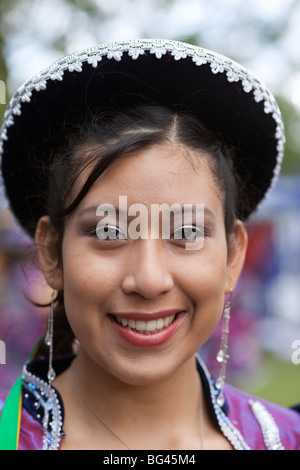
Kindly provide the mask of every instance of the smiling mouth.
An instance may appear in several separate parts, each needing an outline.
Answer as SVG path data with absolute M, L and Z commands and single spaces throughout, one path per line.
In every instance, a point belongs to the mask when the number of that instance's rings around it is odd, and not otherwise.
M 153 319 L 148 321 L 140 320 L 136 320 L 129 318 L 122 318 L 117 316 L 113 316 L 114 321 L 125 328 L 136 331 L 139 333 L 149 335 L 156 333 L 166 328 L 174 322 L 177 318 L 180 312 L 176 314 L 172 315 L 163 318 Z
M 150 313 L 140 312 L 111 312 L 108 316 L 114 331 L 124 341 L 134 347 L 153 347 L 161 345 L 171 339 L 176 333 L 182 324 L 188 310 L 176 309 L 168 309 L 170 310 L 160 311 Z

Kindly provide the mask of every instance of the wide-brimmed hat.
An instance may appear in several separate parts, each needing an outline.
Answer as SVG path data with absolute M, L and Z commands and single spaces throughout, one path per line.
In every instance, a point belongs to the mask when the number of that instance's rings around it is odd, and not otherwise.
M 33 236 L 32 228 L 45 211 L 40 196 L 47 186 L 47 161 L 39 161 L 39 157 L 50 161 L 50 154 L 42 151 L 43 147 L 56 140 L 62 128 L 62 123 L 84 114 L 110 108 L 118 110 L 136 104 L 151 102 L 190 112 L 211 129 L 223 133 L 236 149 L 235 166 L 245 189 L 239 198 L 238 216 L 244 220 L 255 210 L 274 184 L 278 176 L 284 151 L 284 128 L 280 111 L 274 97 L 260 81 L 236 62 L 224 56 L 190 44 L 175 41 L 147 39 L 115 42 L 96 46 L 65 56 L 26 82 L 13 96 L 5 113 L 0 135 L 0 153 L 2 157 L 2 175 L 9 204 L 19 223 Z M 249 204 L 243 206 L 245 195 Z

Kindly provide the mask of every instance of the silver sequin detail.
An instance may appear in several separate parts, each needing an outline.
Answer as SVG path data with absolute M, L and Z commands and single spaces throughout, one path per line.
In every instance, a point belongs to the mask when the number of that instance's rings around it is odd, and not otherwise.
M 57 395 L 54 388 L 47 383 L 28 371 L 25 363 L 22 376 L 24 385 L 38 400 L 44 411 L 43 426 L 44 430 L 43 445 L 43 450 L 58 450 L 62 434 L 62 426 L 63 426 L 61 409 Z M 238 429 L 233 424 L 224 412 L 217 402 L 216 389 L 209 373 L 199 354 L 195 356 L 206 376 L 207 381 L 209 385 L 210 397 L 219 426 L 221 431 L 231 444 L 235 450 L 249 450 L 251 449 Z M 254 414 L 261 428 L 266 447 L 270 450 L 285 450 L 280 440 L 279 430 L 273 417 L 259 401 L 250 400 L 249 403 Z
M 62 432 L 62 416 L 61 409 L 55 389 L 46 382 L 29 372 L 25 364 L 23 368 L 22 379 L 23 377 L 23 386 L 33 393 L 35 397 L 44 411 L 43 422 L 44 435 L 43 438 L 43 450 L 56 450 L 59 448 Z
M 209 386 L 210 392 L 210 396 L 214 409 L 215 413 L 220 429 L 224 435 L 232 445 L 235 450 L 250 450 L 249 446 L 246 442 L 244 438 L 236 427 L 232 423 L 217 402 L 216 389 L 214 385 L 210 375 L 206 367 L 199 354 L 196 354 L 195 356 L 206 376 Z
M 264 441 L 267 449 L 270 450 L 285 450 L 281 442 L 280 438 L 279 429 L 272 415 L 267 411 L 265 407 L 262 403 L 258 401 L 250 400 L 249 403 L 256 418 L 261 427 L 262 432 Z

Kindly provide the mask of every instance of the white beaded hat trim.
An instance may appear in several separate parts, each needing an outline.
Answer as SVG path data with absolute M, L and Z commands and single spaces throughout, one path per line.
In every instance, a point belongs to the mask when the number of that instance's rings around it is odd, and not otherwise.
M 265 86 L 250 73 L 239 64 L 220 54 L 189 44 L 171 40 L 142 39 L 138 40 L 121 41 L 108 44 L 103 44 L 70 54 L 58 60 L 22 85 L 13 96 L 5 113 L 0 133 L 0 158 L 3 152 L 3 141 L 8 140 L 7 131 L 14 123 L 14 117 L 22 115 L 22 104 L 31 101 L 33 91 L 46 90 L 48 80 L 54 80 L 63 81 L 64 71 L 81 72 L 83 64 L 86 62 L 96 68 L 103 56 L 121 62 L 124 51 L 135 61 L 147 51 L 158 59 L 162 58 L 167 53 L 171 54 L 176 61 L 190 57 L 197 67 L 208 63 L 213 74 L 225 73 L 227 78 L 228 82 L 240 82 L 245 93 L 253 92 L 253 99 L 258 103 L 262 101 L 264 105 L 264 113 L 271 114 L 276 124 L 275 137 L 277 141 L 277 163 L 274 169 L 272 182 L 270 188 L 275 184 L 279 174 L 284 151 L 285 139 L 284 126 L 279 108 L 275 99 Z

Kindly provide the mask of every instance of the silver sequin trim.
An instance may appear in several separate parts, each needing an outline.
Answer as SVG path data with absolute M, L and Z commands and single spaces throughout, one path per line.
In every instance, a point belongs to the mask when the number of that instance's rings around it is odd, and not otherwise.
M 54 388 L 47 383 L 28 371 L 25 363 L 23 370 L 22 376 L 24 387 L 28 389 L 29 392 L 33 393 L 37 401 L 36 402 L 42 407 L 44 412 L 43 423 L 44 434 L 43 437 L 43 450 L 57 450 L 60 444 L 62 429 L 62 416 L 61 409 L 57 395 Z
M 261 427 L 262 432 L 264 441 L 267 449 L 270 450 L 285 450 L 281 442 L 280 437 L 279 429 L 273 417 L 266 409 L 263 404 L 258 401 L 250 400 L 249 403 L 256 418 Z
M 199 362 L 206 375 L 209 384 L 211 397 L 217 419 L 220 427 L 223 433 L 228 439 L 236 450 L 251 450 L 241 434 L 230 421 L 218 404 L 217 401 L 216 389 L 211 379 L 211 377 L 207 369 L 200 356 L 196 353 L 196 358 Z M 285 450 L 280 439 L 279 429 L 272 415 L 267 410 L 262 403 L 258 401 L 250 400 L 249 403 L 251 407 L 252 411 L 260 425 L 266 447 L 269 450 Z
M 62 434 L 62 416 L 61 409 L 57 395 L 54 389 L 47 383 L 28 371 L 25 364 L 22 375 L 24 387 L 34 394 L 38 404 L 43 407 L 44 412 L 43 425 L 44 430 L 43 445 L 43 450 L 58 450 Z M 217 402 L 216 389 L 209 373 L 199 354 L 195 356 L 206 376 L 209 386 L 211 401 L 213 405 L 215 414 L 221 431 L 231 444 L 235 450 L 250 450 L 249 446 L 240 432 L 232 423 Z M 249 403 L 256 418 L 261 428 L 266 448 L 270 450 L 285 450 L 280 439 L 279 430 L 273 417 L 259 401 L 250 400 Z
M 250 450 L 250 448 L 241 434 L 239 430 L 235 427 L 219 405 L 218 406 L 217 400 L 216 389 L 211 378 L 210 374 L 207 369 L 199 354 L 196 354 L 195 356 L 206 376 L 209 385 L 210 393 L 211 400 L 213 405 L 216 417 L 219 424 L 220 429 L 224 435 L 232 445 L 235 450 Z

